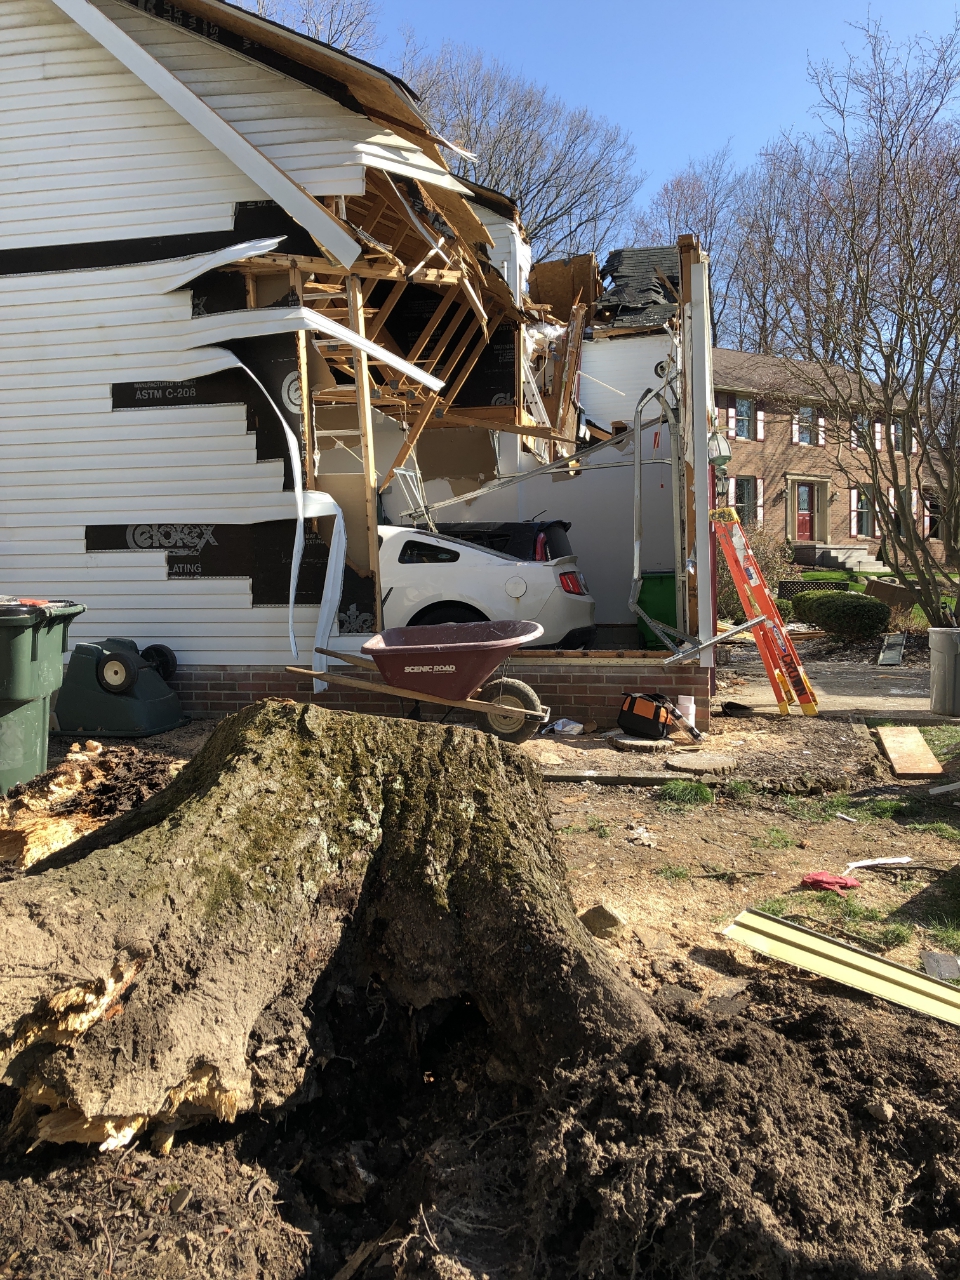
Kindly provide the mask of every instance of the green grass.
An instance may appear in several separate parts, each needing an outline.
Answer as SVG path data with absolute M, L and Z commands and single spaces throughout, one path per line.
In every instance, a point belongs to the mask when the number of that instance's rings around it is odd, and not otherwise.
M 848 794 L 840 792 L 816 797 L 800 796 L 788 796 L 784 798 L 786 807 L 793 815 L 806 821 L 819 822 L 829 822 L 834 820 L 838 812 L 849 813 L 852 802 Z
M 926 927 L 935 942 L 946 951 L 956 954 L 960 953 L 960 925 L 954 921 L 942 920 L 938 922 L 930 922 Z
M 711 788 L 705 783 L 689 780 L 678 779 L 667 782 L 660 788 L 659 799 L 675 805 L 684 806 L 709 804 L 713 802 L 714 797 Z
M 750 780 L 737 779 L 733 779 L 728 782 L 725 782 L 722 787 L 723 795 L 727 798 L 735 800 L 743 799 L 753 794 L 755 790 L 754 784 Z
M 591 816 L 588 821 L 589 825 L 589 830 L 599 838 L 604 839 L 608 838 L 610 834 L 610 828 L 599 818 L 595 816 Z
M 792 902 L 785 897 L 781 896 L 776 896 L 764 900 L 757 904 L 755 909 L 770 915 L 778 917 L 782 917 L 791 910 Z
M 751 843 L 754 848 L 775 849 L 782 849 L 794 847 L 796 842 L 792 836 L 781 828 L 776 826 L 772 826 L 767 829 L 766 835 L 752 837 Z
M 830 891 L 803 892 L 770 898 L 758 903 L 756 909 L 778 917 L 791 916 L 809 917 L 827 926 L 832 924 L 858 940 L 888 950 L 907 944 L 913 935 L 913 924 L 901 921 L 890 921 L 886 912 L 877 908 L 867 907 L 858 901 L 855 894 L 849 894 L 845 899 Z
M 690 876 L 688 870 L 682 866 L 672 865 L 666 865 L 655 870 L 655 873 L 663 878 L 673 882 L 681 882 L 689 880 Z
M 936 822 L 909 823 L 909 830 L 933 834 L 942 839 L 953 842 L 960 842 L 960 831 L 956 826 L 944 821 L 934 821 Z
M 954 725 L 921 726 L 920 733 L 939 762 L 947 767 L 947 774 L 953 774 L 960 771 L 960 726 Z

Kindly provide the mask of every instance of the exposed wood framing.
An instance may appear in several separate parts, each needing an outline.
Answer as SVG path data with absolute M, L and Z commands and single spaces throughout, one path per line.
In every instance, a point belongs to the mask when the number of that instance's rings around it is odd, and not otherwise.
M 375 585 L 376 631 L 382 630 L 382 599 L 379 566 L 379 548 L 377 510 L 377 478 L 375 462 L 368 365 L 366 353 L 358 349 L 354 353 L 357 409 L 363 467 L 366 518 L 369 562 Z M 364 329 L 362 282 L 357 276 L 351 275 L 347 278 L 347 287 L 351 326 L 360 336 L 365 336 Z

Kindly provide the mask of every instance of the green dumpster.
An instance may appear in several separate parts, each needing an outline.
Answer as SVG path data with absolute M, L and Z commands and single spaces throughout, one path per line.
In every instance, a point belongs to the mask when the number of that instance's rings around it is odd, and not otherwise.
M 51 696 L 60 686 L 63 675 L 62 655 L 67 647 L 67 634 L 71 620 L 85 610 L 85 606 L 67 601 L 23 601 L 0 597 L 0 796 L 19 783 L 28 781 L 46 769 Z
M 675 572 L 644 572 L 638 600 L 638 606 L 654 620 L 672 627 L 677 627 L 676 594 L 676 581 Z M 642 619 L 638 619 L 640 648 L 651 650 L 667 648 L 657 635 L 652 631 Z

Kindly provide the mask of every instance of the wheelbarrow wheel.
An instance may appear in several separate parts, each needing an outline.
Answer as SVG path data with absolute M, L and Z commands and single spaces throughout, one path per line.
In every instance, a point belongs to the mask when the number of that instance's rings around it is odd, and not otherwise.
M 485 721 L 487 730 L 503 740 L 514 743 L 522 743 L 535 735 L 540 726 L 538 722 L 521 715 L 525 711 L 541 712 L 542 708 L 540 701 L 533 689 L 525 683 L 515 679 L 503 678 L 492 681 L 481 689 L 477 696 L 480 700 L 497 704 L 497 709 L 481 715 L 481 720 Z

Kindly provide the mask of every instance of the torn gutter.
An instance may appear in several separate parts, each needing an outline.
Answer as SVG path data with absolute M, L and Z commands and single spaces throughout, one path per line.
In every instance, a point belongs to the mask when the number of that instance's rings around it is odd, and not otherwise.
M 88 0 L 52 0 L 57 7 L 135 75 L 305 228 L 328 253 L 346 268 L 360 255 L 360 246 L 333 215 L 204 102 L 179 79 Z
M 763 954 L 896 1004 L 960 1026 L 960 988 L 895 962 L 878 957 L 849 944 L 843 943 L 804 927 L 757 910 L 749 909 L 740 913 L 722 934 Z

